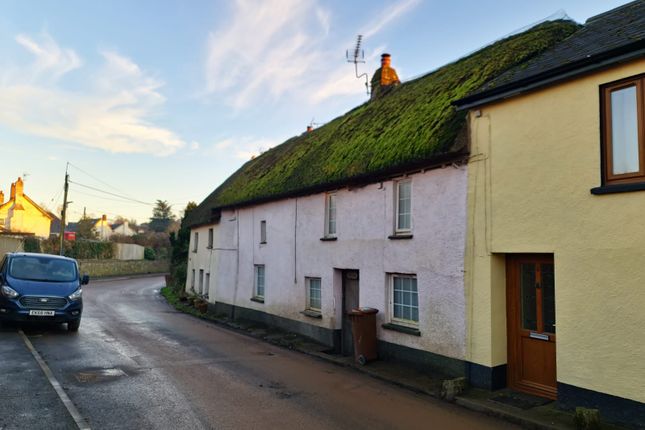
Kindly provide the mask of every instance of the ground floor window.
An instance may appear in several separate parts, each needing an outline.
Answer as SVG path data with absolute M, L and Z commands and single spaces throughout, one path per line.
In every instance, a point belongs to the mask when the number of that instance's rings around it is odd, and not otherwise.
M 195 269 L 192 269 L 191 283 L 190 286 L 192 291 L 194 291 L 195 287 L 195 277 L 196 279 L 195 273 Z
M 265 295 L 265 265 L 255 265 L 255 272 L 254 293 L 254 297 L 258 298 L 263 299 Z
M 418 295 L 417 282 L 416 275 L 409 275 L 393 274 L 390 279 L 391 299 L 391 319 L 393 323 L 417 327 L 418 326 L 419 318 Z
M 304 280 L 306 281 L 307 297 L 307 309 L 312 311 L 319 312 L 321 311 L 321 278 L 308 277 Z

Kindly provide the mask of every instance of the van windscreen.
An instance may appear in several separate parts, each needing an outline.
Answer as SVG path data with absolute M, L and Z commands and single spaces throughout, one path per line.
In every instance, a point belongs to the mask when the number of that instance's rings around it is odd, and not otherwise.
M 78 278 L 76 266 L 73 261 L 43 256 L 19 256 L 11 259 L 9 270 L 9 275 L 14 278 L 24 280 L 59 282 L 72 282 Z

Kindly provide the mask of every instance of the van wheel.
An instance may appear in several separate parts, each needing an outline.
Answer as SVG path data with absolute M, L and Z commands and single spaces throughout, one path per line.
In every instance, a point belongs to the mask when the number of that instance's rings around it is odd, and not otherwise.
M 74 321 L 68 322 L 68 331 L 73 332 L 77 332 L 79 329 L 81 320 L 79 319 Z

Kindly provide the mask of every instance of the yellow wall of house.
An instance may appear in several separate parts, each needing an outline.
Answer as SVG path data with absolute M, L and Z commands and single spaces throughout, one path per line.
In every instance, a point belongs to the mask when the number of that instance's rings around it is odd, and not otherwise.
M 11 232 L 33 233 L 37 236 L 49 238 L 51 220 L 35 207 L 27 200 L 18 195 L 16 203 L 22 206 L 23 210 L 17 210 L 13 209 L 13 205 L 6 205 L 8 206 L 0 210 L 0 218 L 5 219 L 5 225 Z
M 472 153 L 469 165 L 469 232 L 467 244 L 466 287 L 470 309 L 468 352 L 471 361 L 488 366 L 506 363 L 505 253 L 553 253 L 555 261 L 557 345 L 557 380 L 561 382 L 638 401 L 645 402 L 645 211 L 645 191 L 596 196 L 589 189 L 601 185 L 599 85 L 645 72 L 645 59 L 480 108 L 480 117 L 473 110 L 470 115 Z

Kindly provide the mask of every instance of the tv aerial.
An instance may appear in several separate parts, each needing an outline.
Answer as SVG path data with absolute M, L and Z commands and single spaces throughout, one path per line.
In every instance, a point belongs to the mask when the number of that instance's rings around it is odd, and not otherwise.
M 364 51 L 361 47 L 363 35 L 358 34 L 356 44 L 354 48 L 346 51 L 346 60 L 350 63 L 354 63 L 355 67 L 355 72 L 357 80 L 365 76 L 365 84 L 366 92 L 369 96 L 370 92 L 367 72 L 359 75 L 358 70 L 358 63 L 365 63 L 364 55 Z

